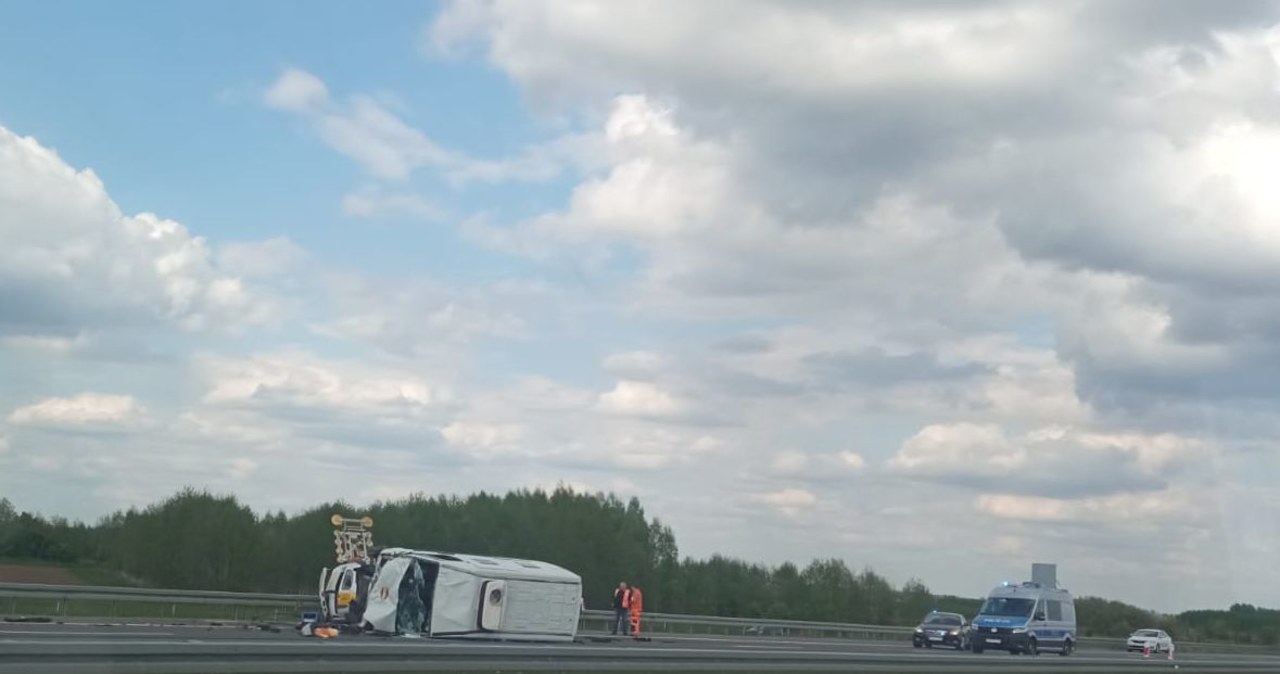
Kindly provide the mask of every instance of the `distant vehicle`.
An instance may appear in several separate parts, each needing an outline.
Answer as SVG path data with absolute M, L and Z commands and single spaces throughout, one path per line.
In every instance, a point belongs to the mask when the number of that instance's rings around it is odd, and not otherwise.
M 981 653 L 986 649 L 1006 650 L 1014 654 L 1024 653 L 1034 655 L 1045 650 L 1055 651 L 1064 656 L 1073 653 L 1077 643 L 1076 618 L 1073 599 L 1067 590 L 1037 582 L 1026 582 L 1019 584 L 1004 583 L 990 592 L 979 613 L 973 620 L 970 641 L 974 653 Z
M 964 616 L 954 613 L 932 611 L 924 617 L 913 633 L 912 643 L 915 648 L 930 647 L 935 645 L 951 647 L 957 650 L 963 650 L 967 648 L 969 643 L 969 626 Z
M 1126 650 L 1130 652 L 1141 651 L 1149 647 L 1152 652 L 1167 652 L 1173 649 L 1173 641 L 1169 634 L 1162 630 L 1154 629 L 1140 629 L 1131 634 L 1126 643 Z

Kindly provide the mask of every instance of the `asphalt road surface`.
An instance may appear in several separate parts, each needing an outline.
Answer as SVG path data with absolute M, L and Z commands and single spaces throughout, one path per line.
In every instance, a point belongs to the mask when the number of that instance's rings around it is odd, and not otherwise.
M 302 637 L 289 630 L 275 632 L 237 627 L 198 626 L 0 623 L 0 674 L 136 673 L 145 674 L 321 672 L 527 672 L 540 671 L 736 672 L 749 671 L 792 672 L 827 671 L 888 672 L 1093 671 L 1280 672 L 1280 657 L 1269 655 L 1180 654 L 1176 660 L 1107 651 L 1081 651 L 1069 657 L 1047 654 L 1036 657 L 994 653 L 978 655 L 941 649 L 913 649 L 910 644 L 791 638 L 658 636 L 645 642 L 588 635 L 573 644 L 532 644 L 347 636 L 330 641 Z

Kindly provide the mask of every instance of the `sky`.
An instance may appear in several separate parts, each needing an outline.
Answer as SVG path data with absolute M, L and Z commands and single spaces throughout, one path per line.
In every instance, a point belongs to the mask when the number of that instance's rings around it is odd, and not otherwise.
M 1172 0 L 1111 2 L 709 0 L 699 3 L 554 1 L 101 3 L 53 1 L 0 8 L 0 493 L 21 509 L 86 520 L 158 500 L 187 485 L 235 495 L 259 511 L 298 511 L 316 503 L 557 486 L 634 496 L 675 531 L 683 555 L 725 554 L 768 564 L 832 557 L 964 597 L 1028 575 L 1031 562 L 1055 562 L 1068 589 L 1170 611 L 1246 602 L 1280 607 L 1280 491 L 1280 91 L 1280 3 Z

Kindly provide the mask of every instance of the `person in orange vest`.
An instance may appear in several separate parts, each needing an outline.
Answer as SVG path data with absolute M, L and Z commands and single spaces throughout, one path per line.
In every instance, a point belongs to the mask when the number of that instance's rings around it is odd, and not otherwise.
M 630 589 L 630 595 L 628 605 L 630 613 L 630 634 L 635 638 L 639 638 L 640 634 L 640 624 L 643 607 L 643 595 L 639 587 L 633 586 Z

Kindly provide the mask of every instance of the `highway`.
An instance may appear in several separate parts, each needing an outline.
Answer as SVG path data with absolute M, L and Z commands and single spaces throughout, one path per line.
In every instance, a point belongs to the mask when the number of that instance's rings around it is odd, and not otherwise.
M 1280 657 L 1269 655 L 1185 654 L 1171 662 L 1162 656 L 1145 659 L 1140 655 L 1105 651 L 1081 651 L 1067 658 L 1052 653 L 1036 657 L 958 652 L 939 649 L 914 649 L 905 643 L 790 638 L 657 636 L 647 643 L 588 634 L 572 644 L 526 644 L 348 636 L 329 641 L 302 637 L 287 628 L 279 632 L 217 626 L 0 623 L 0 674 L 138 673 L 143 674 L 320 672 L 527 672 L 542 671 L 736 672 L 757 671 L 784 672 L 839 671 L 873 672 L 1106 671 L 1252 672 L 1280 671 Z

